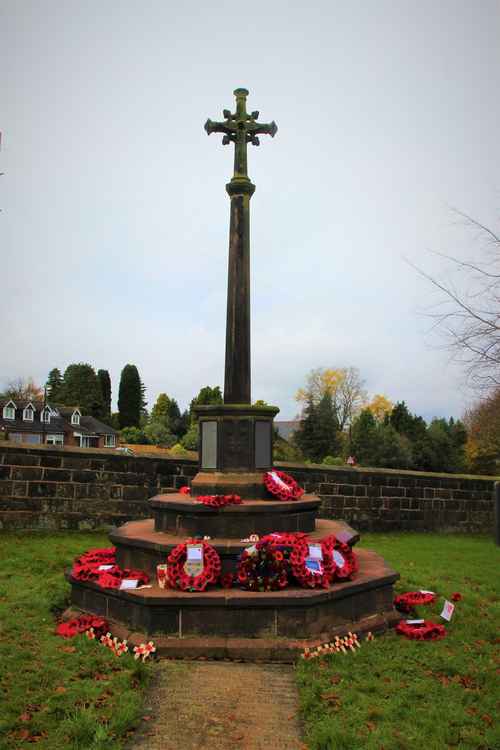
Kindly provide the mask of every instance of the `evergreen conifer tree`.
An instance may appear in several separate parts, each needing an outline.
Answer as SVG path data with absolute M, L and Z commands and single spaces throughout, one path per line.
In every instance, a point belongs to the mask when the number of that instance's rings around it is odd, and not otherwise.
M 318 420 L 317 409 L 311 396 L 309 396 L 304 412 L 303 418 L 298 429 L 294 435 L 294 442 L 306 458 L 313 461 L 319 460 L 318 449 Z
M 120 379 L 118 401 L 118 406 L 120 425 L 121 428 L 134 426 L 139 428 L 141 416 L 144 412 L 145 408 L 144 393 L 144 387 L 142 383 L 136 366 L 132 364 L 126 364 L 122 371 Z
M 109 419 L 111 415 L 111 382 L 110 375 L 108 370 L 98 369 L 97 375 L 100 385 L 103 398 L 103 411 L 102 416 Z
M 46 383 L 47 397 L 49 401 L 55 404 L 59 402 L 60 400 L 63 383 L 63 378 L 61 372 L 58 368 L 53 368 L 49 373 L 48 378 Z
M 338 437 L 339 427 L 337 418 L 331 394 L 327 391 L 322 397 L 317 407 L 316 441 L 315 452 L 318 462 L 327 456 L 336 456 L 340 449 L 340 445 Z
M 84 363 L 75 363 L 68 366 L 65 371 L 63 379 L 63 383 L 59 393 L 59 402 L 64 405 L 69 406 L 78 406 L 82 409 L 83 413 L 98 417 L 103 415 L 104 404 L 100 384 L 94 369 L 90 364 Z
M 369 409 L 364 409 L 354 421 L 351 430 L 351 441 L 350 452 L 356 458 L 358 462 L 367 465 L 374 465 L 376 461 L 376 453 L 377 427 L 375 419 L 372 413 Z

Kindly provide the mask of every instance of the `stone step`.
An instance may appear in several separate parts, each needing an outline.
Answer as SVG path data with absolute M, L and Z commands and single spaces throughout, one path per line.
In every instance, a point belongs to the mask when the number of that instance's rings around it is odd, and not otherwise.
M 175 546 L 185 541 L 187 537 L 164 532 L 155 531 L 153 518 L 138 521 L 134 520 L 110 532 L 110 540 L 117 548 L 117 563 L 124 568 L 132 568 L 144 570 L 152 576 L 156 576 L 156 565 L 165 563 L 168 555 Z M 316 529 L 307 535 L 314 542 L 333 534 L 341 541 L 353 545 L 359 541 L 359 534 L 344 522 L 320 519 L 316 521 Z M 210 538 L 210 543 L 216 550 L 221 558 L 223 572 L 234 571 L 237 560 L 242 551 L 253 543 L 239 539 L 218 537 Z

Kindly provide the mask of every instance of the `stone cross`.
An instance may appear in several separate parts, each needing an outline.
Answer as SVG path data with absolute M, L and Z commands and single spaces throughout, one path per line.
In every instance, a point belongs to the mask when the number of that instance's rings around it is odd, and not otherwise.
M 223 110 L 224 122 L 214 122 L 208 119 L 205 125 L 206 134 L 223 133 L 223 145 L 235 143 L 234 174 L 226 188 L 231 200 L 228 276 L 228 292 L 226 338 L 224 404 L 251 404 L 250 343 L 250 199 L 255 190 L 255 185 L 250 181 L 247 171 L 247 144 L 259 145 L 258 135 L 263 134 L 276 135 L 277 127 L 274 121 L 268 124 L 257 123 L 259 112 L 255 111 L 250 114 L 246 112 L 246 99 L 249 92 L 242 87 L 233 91 L 236 98 L 236 111 L 233 115 L 229 110 Z

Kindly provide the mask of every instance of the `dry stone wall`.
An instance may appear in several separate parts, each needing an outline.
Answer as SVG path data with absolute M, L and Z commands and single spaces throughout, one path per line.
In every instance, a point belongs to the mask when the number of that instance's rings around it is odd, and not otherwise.
M 44 447 L 30 448 L 4 442 L 0 446 L 0 529 L 90 529 L 122 524 L 127 520 L 152 516 L 147 500 L 155 494 L 174 491 L 189 483 L 197 470 L 196 462 L 188 459 L 124 456 L 105 450 Z M 292 474 L 308 492 L 318 494 L 322 498 L 321 517 L 345 520 L 361 531 L 378 530 L 491 532 L 493 525 L 493 487 L 495 478 L 358 468 L 352 469 L 284 464 L 278 467 Z
M 192 461 L 158 459 L 146 457 L 130 457 L 103 450 L 48 448 L 25 448 L 0 442 L 0 529 L 90 529 L 122 524 L 126 521 L 151 515 L 147 499 L 161 492 L 173 491 L 188 483 L 196 472 L 196 464 Z

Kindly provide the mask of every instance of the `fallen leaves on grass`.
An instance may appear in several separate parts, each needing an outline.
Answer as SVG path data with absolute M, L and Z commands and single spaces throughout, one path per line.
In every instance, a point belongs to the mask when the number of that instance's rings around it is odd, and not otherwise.
M 335 710 L 339 710 L 341 706 L 341 701 L 340 696 L 332 691 L 327 691 L 321 694 L 321 699 L 329 705 L 329 706 Z

